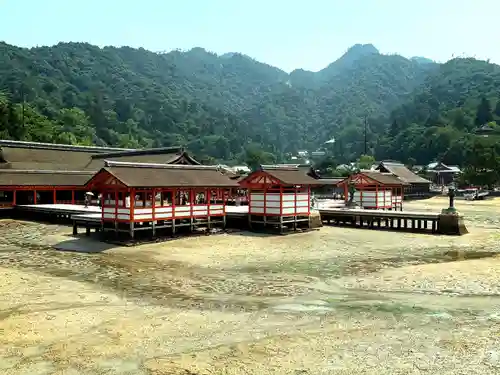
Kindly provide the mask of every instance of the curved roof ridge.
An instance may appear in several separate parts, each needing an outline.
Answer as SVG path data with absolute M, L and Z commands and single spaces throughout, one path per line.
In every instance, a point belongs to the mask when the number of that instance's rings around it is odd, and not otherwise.
M 154 163 L 130 162 L 118 161 L 108 160 L 104 160 L 105 167 L 113 168 L 114 167 L 142 168 L 148 168 L 171 169 L 198 170 L 221 170 L 217 165 L 204 165 L 176 164 Z
M 118 148 L 109 147 L 93 146 L 72 145 L 64 144 L 56 144 L 36 142 L 21 141 L 9 140 L 0 140 L 0 147 L 9 147 L 26 148 L 37 149 L 60 150 L 72 151 L 91 152 L 96 152 L 107 151 L 111 152 L 126 151 L 130 151 L 134 149 Z
M 117 152 L 101 153 L 92 155 L 92 159 L 102 159 L 108 157 L 118 157 L 129 156 L 152 155 L 168 153 L 182 154 L 186 150 L 181 146 L 176 146 L 172 147 L 155 148 L 145 149 L 136 149 L 116 151 Z

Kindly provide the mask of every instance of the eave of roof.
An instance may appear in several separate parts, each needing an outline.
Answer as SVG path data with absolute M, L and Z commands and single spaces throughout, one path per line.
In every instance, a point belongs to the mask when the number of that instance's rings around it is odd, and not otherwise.
M 203 187 L 208 188 L 215 187 L 239 187 L 238 183 L 222 174 L 216 166 L 192 165 L 155 164 L 149 163 L 137 163 L 110 161 L 106 160 L 104 167 L 87 181 L 86 185 L 90 184 L 98 175 L 104 172 L 109 173 L 126 186 L 135 188 L 138 187 L 154 188 L 159 187 L 183 187 L 188 188 Z

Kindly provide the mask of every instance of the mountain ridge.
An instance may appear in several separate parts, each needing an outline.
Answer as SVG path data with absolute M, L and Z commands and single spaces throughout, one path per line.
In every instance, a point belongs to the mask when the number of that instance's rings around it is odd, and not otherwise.
M 412 127 L 412 121 L 428 128 L 441 117 L 448 119 L 449 107 L 439 105 L 459 96 L 452 82 L 456 78 L 461 82 L 458 90 L 471 96 L 467 102 L 476 103 L 483 94 L 489 95 L 493 105 L 496 97 L 490 93 L 491 74 L 499 66 L 474 60 L 471 66 L 453 62 L 442 64 L 396 55 L 383 55 L 371 44 L 352 46 L 338 59 L 319 72 L 296 70 L 289 73 L 240 53 L 230 52 L 220 56 L 199 47 L 186 51 L 159 53 L 127 47 L 99 47 L 86 43 L 60 43 L 54 47 L 22 48 L 0 43 L 0 90 L 5 92 L 0 110 L 0 132 L 10 138 L 31 140 L 138 147 L 187 145 L 198 154 L 218 160 L 245 160 L 247 153 L 263 155 L 269 161 L 285 160 L 298 150 L 321 148 L 324 141 L 333 138 L 338 140 L 331 151 L 339 161 L 352 159 L 364 151 L 363 136 L 364 119 L 368 119 L 369 151 L 384 155 L 393 153 L 407 159 L 409 154 L 399 152 L 398 145 L 403 141 L 396 137 Z M 414 108 L 426 106 L 425 101 L 436 101 L 432 119 L 423 112 L 415 113 Z M 8 121 L 19 124 L 22 118 L 26 119 L 25 129 L 12 128 Z M 394 118 L 402 124 L 386 135 Z M 20 115 L 22 101 L 26 102 L 24 117 Z M 477 86 L 472 92 L 467 82 Z M 419 160 L 429 157 L 420 152 Z

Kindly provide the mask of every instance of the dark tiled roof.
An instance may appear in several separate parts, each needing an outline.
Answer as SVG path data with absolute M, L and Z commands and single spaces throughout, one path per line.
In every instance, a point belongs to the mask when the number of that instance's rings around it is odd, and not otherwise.
M 141 163 L 128 163 L 106 162 L 107 165 L 103 168 L 87 182 L 90 183 L 99 173 L 109 173 L 128 187 L 239 187 L 238 183 L 224 175 L 214 166 L 188 165 L 151 164 Z
M 79 186 L 83 187 L 88 179 L 92 177 L 93 173 L 89 172 L 73 171 L 55 171 L 11 170 L 5 169 L 7 170 L 0 170 L 0 186 Z
M 381 184 L 386 185 L 408 185 L 408 183 L 397 176 L 389 173 L 384 173 L 373 171 L 363 171 L 359 173 Z
M 389 162 L 381 162 L 377 168 L 377 170 L 384 172 L 392 173 L 394 175 L 398 177 L 402 180 L 410 184 L 430 184 L 430 181 L 423 178 L 414 173 L 401 163 Z
M 130 162 L 180 164 L 201 164 L 186 152 L 182 147 L 147 149 L 138 150 L 132 149 L 107 148 L 84 146 L 56 145 L 28 142 L 4 141 L 0 140 L 1 151 L 0 156 L 0 169 L 33 170 L 86 170 L 97 171 L 104 166 L 104 159 Z
M 393 185 L 400 186 L 407 185 L 409 184 L 400 179 L 396 176 L 389 173 L 383 173 L 376 171 L 360 171 L 358 174 L 362 175 L 382 185 L 388 185 L 395 186 Z M 346 178 L 339 181 L 336 185 L 343 185 L 349 181 L 353 177 L 351 176 Z
M 318 183 L 318 179 L 313 178 L 309 175 L 311 168 L 310 166 L 293 165 L 289 164 L 283 165 L 262 165 L 260 170 L 281 181 L 285 185 L 322 185 L 322 183 Z M 240 180 L 244 182 L 244 179 Z M 248 177 L 252 176 L 250 174 Z
M 56 149 L 28 148 L 22 147 L 1 147 L 1 154 L 3 163 L 0 163 L 0 168 L 4 169 L 27 170 L 76 170 L 83 169 L 86 164 L 91 160 L 91 157 L 94 153 L 87 151 L 74 150 Z
M 125 154 L 117 156 L 111 154 L 104 159 L 99 155 L 93 156 L 90 162 L 85 167 L 85 169 L 97 171 L 104 166 L 106 160 L 125 162 L 140 163 L 170 164 L 176 164 L 199 165 L 200 163 L 193 159 L 187 153 L 184 152 L 180 153 L 171 153 L 135 154 L 127 155 Z
M 318 184 L 327 185 L 336 185 L 340 182 L 344 180 L 343 178 L 321 178 L 317 179 Z

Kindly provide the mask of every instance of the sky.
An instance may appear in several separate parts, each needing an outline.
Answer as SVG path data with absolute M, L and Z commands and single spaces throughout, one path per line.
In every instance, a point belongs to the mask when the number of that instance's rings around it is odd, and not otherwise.
M 0 41 L 23 47 L 53 45 L 62 42 L 87 42 L 100 46 L 106 45 L 140 47 L 154 51 L 185 50 L 199 46 L 215 53 L 240 52 L 258 60 L 288 71 L 298 68 L 315 71 L 320 70 L 339 57 L 351 46 L 357 43 L 371 43 L 383 53 L 397 53 L 407 57 L 422 56 L 441 62 L 463 55 L 500 63 L 500 45 L 498 41 L 498 17 L 500 13 L 500 1 L 494 0 L 285 0 L 68 0 L 0 0 Z

